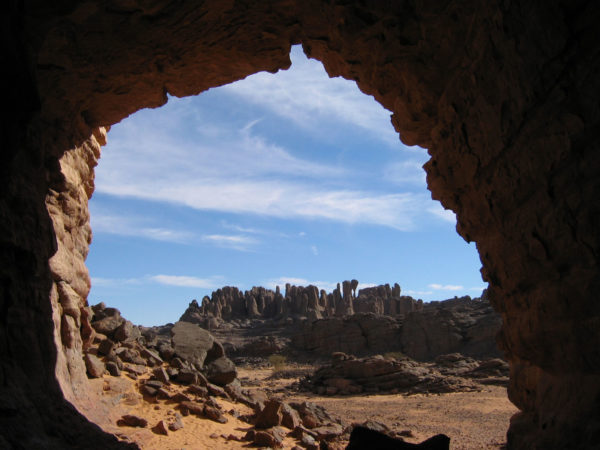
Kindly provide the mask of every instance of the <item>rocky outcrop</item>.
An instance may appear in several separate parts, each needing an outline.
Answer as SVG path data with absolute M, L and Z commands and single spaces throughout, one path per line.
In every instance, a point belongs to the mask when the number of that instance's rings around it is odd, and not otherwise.
M 385 357 L 378 355 L 366 358 L 359 358 L 341 353 L 335 353 L 331 363 L 320 368 L 300 383 L 303 388 L 308 389 L 320 395 L 354 395 L 366 392 L 374 393 L 379 392 L 415 394 L 420 393 L 440 393 L 482 390 L 480 384 L 493 384 L 506 385 L 508 381 L 508 364 L 500 359 L 477 360 L 458 354 L 442 355 L 432 363 L 421 363 L 406 357 Z
M 484 299 L 471 300 L 468 296 L 440 302 L 432 302 L 425 305 L 422 311 L 409 313 L 405 316 L 400 336 L 400 348 L 403 353 L 418 360 L 429 360 L 441 354 L 456 352 L 478 357 L 500 355 L 496 342 L 496 337 L 501 325 L 501 318 L 493 310 L 490 304 Z
M 323 319 L 307 323 L 292 337 L 291 345 L 296 349 L 313 353 L 320 356 L 329 355 L 334 352 L 342 352 L 361 355 L 400 350 L 401 346 L 400 338 L 401 334 L 402 321 L 392 317 L 380 316 L 370 313 L 362 313 L 344 317 Z
M 211 298 L 205 297 L 201 307 L 194 299 L 181 317 L 180 321 L 198 324 L 218 334 L 232 355 L 264 356 L 285 350 L 288 341 L 291 348 L 319 356 L 327 356 L 337 351 L 360 355 L 364 355 L 392 351 L 401 351 L 414 359 L 429 360 L 440 354 L 458 352 L 472 356 L 500 356 L 495 340 L 501 324 L 500 316 L 495 313 L 486 299 L 457 298 L 425 304 L 408 296 L 401 296 L 401 288 L 397 283 L 392 287 L 388 284 L 359 290 L 358 297 L 354 297 L 359 281 L 353 280 L 344 282 L 329 295 L 324 291 L 317 297 L 317 287 L 287 286 L 284 297 L 279 292 L 257 287 L 243 293 L 235 287 L 226 287 L 213 292 Z
M 289 66 L 289 44 L 302 42 L 306 53 L 323 62 L 329 74 L 355 80 L 360 88 L 393 112 L 392 121 L 405 143 L 427 147 L 432 159 L 426 164 L 428 186 L 434 198 L 457 213 L 457 230 L 466 240 L 476 242 L 483 266 L 482 275 L 490 284 L 490 301 L 504 318 L 500 342 L 511 363 L 510 399 L 524 412 L 512 421 L 508 445 L 514 448 L 591 447 L 600 424 L 596 400 L 600 392 L 599 274 L 600 237 L 597 230 L 600 155 L 597 151 L 600 83 L 594 74 L 598 65 L 597 24 L 600 20 L 600 8 L 596 2 L 478 2 L 424 3 L 415 1 L 354 3 L 309 1 L 235 3 L 215 1 L 174 6 L 167 2 L 111 4 L 97 3 L 7 3 L 3 16 L 5 33 L 0 37 L 6 80 L 3 150 L 0 156 L 0 277 L 2 281 L 0 349 L 2 398 L 8 412 L 3 415 L 1 435 L 8 445 L 32 446 L 44 441 L 48 448 L 64 448 L 64 442 L 109 448 L 100 441 L 107 438 L 72 409 L 62 397 L 71 395 L 62 380 L 73 380 L 68 365 L 79 364 L 76 373 L 83 373 L 75 318 L 61 309 L 48 262 L 62 242 L 43 202 L 51 190 L 65 193 L 59 161 L 67 151 L 84 145 L 98 126 L 114 124 L 140 108 L 161 106 L 171 95 L 192 95 L 263 70 L 275 71 Z M 87 247 L 83 240 L 83 249 L 64 254 L 74 268 Z M 76 237 L 86 222 L 76 221 L 63 232 Z M 87 215 L 85 202 L 76 201 L 80 211 L 65 210 L 68 216 Z M 86 393 L 73 387 L 75 398 Z
M 324 290 L 319 291 L 316 286 L 294 286 L 286 283 L 284 296 L 280 292 L 279 286 L 274 291 L 261 287 L 256 287 L 244 292 L 235 287 L 224 287 L 212 293 L 211 297 L 205 296 L 200 306 L 196 300 L 192 301 L 180 320 L 199 324 L 208 329 L 216 327 L 224 321 L 252 319 L 278 320 L 283 321 L 288 318 L 304 317 L 313 320 L 328 317 L 343 317 L 359 312 L 369 312 L 394 316 L 422 309 L 423 301 L 400 295 L 400 286 L 396 283 L 392 289 L 388 284 L 360 290 L 356 298 L 356 290 L 359 284 L 357 280 L 339 282 L 336 288 L 329 294 Z
M 187 322 L 180 322 L 159 327 L 148 328 L 135 326 L 122 317 L 116 308 L 108 308 L 101 303 L 90 308 L 91 327 L 94 331 L 92 342 L 85 350 L 85 365 L 89 377 L 100 377 L 107 372 L 116 377 L 124 370 L 132 379 L 147 373 L 151 370 L 157 383 L 206 384 L 211 383 L 224 387 L 237 379 L 237 370 L 232 361 L 226 357 L 223 346 L 208 332 L 197 325 Z M 146 386 L 148 395 L 157 395 L 157 386 Z

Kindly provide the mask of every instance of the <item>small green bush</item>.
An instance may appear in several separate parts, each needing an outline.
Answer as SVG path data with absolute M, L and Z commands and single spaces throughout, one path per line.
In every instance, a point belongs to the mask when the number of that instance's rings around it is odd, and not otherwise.
M 274 372 L 278 372 L 284 370 L 286 366 L 287 359 L 285 356 L 281 355 L 274 354 L 270 356 L 269 356 L 268 360 L 272 367 Z

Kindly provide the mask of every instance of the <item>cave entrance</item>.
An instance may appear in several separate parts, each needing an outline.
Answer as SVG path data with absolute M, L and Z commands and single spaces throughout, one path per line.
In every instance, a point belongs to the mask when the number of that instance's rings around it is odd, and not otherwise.
M 455 215 L 430 198 L 422 165 L 430 158 L 424 149 L 404 146 L 390 123 L 389 113 L 372 98 L 361 93 L 353 82 L 338 78 L 330 79 L 318 61 L 306 59 L 299 45 L 292 48 L 293 67 L 277 74 L 259 73 L 241 81 L 205 92 L 198 97 L 172 98 L 162 108 L 142 110 L 112 128 L 96 174 L 96 187 L 90 205 L 94 242 L 86 262 L 92 274 L 91 302 L 112 298 L 128 317 L 145 326 L 164 322 L 164 304 L 174 311 L 167 321 L 176 321 L 192 298 L 200 298 L 227 284 L 246 289 L 256 285 L 268 287 L 313 284 L 330 292 L 343 280 L 357 278 L 363 287 L 400 282 L 403 294 L 428 301 L 467 295 L 478 297 L 486 286 L 479 273 L 480 263 L 474 244 L 468 244 L 455 233 Z
M 428 195 L 422 164 L 429 158 L 424 149 L 402 146 L 389 120 L 389 113 L 371 98 L 361 93 L 352 81 L 329 78 L 319 62 L 306 59 L 299 45 L 292 48 L 292 67 L 282 74 L 255 74 L 242 81 L 206 92 L 197 97 L 172 98 L 160 109 L 140 111 L 111 128 L 96 175 L 96 187 L 90 205 L 94 241 L 87 263 L 93 277 L 89 304 L 103 302 L 118 309 L 136 325 L 157 326 L 161 335 L 165 324 L 200 311 L 185 311 L 191 298 L 200 298 L 228 284 L 248 290 L 254 286 L 281 289 L 282 297 L 257 290 L 257 317 L 229 290 L 213 295 L 213 303 L 222 301 L 223 311 L 206 306 L 211 311 L 196 321 L 223 341 L 229 354 L 246 363 L 242 373 L 257 377 L 249 368 L 266 363 L 268 354 L 297 354 L 290 375 L 306 374 L 317 367 L 306 362 L 314 358 L 324 365 L 334 351 L 362 356 L 384 354 L 387 361 L 402 360 L 400 338 L 411 356 L 425 361 L 461 349 L 457 340 L 467 330 L 454 328 L 430 346 L 422 345 L 433 337 L 432 328 L 449 326 L 450 320 L 440 321 L 438 310 L 425 336 L 414 332 L 422 323 L 404 326 L 414 330 L 401 338 L 399 329 L 407 314 L 422 307 L 422 302 L 466 295 L 480 297 L 483 288 L 478 271 L 480 263 L 474 246 L 466 244 L 455 232 L 455 218 Z M 359 277 L 358 290 L 399 281 L 404 289 L 376 292 L 355 298 L 352 313 L 378 312 L 388 318 L 380 324 L 368 317 L 343 324 L 344 329 L 371 327 L 365 342 L 351 345 L 351 332 L 333 331 L 330 342 L 318 343 L 317 334 L 323 339 L 323 326 L 296 340 L 292 337 L 302 329 L 301 321 L 344 315 L 321 293 L 321 309 L 278 311 L 278 306 L 264 301 L 302 303 L 303 290 L 288 285 L 315 286 L 331 295 L 338 281 Z M 498 316 L 493 323 L 477 324 L 490 327 L 479 349 L 468 343 L 477 356 L 496 356 L 494 337 L 501 321 Z M 359 398 L 345 397 L 348 421 L 377 415 Z M 461 364 L 471 370 L 479 366 L 466 354 L 464 361 L 445 359 L 444 376 Z M 391 425 L 394 397 L 378 396 L 376 409 L 386 408 L 385 420 Z M 493 417 L 501 438 L 510 414 L 515 412 L 503 395 L 504 421 Z M 498 388 L 480 401 L 487 404 L 498 399 Z M 323 385 L 315 390 L 332 395 L 335 387 Z M 273 321 L 263 327 L 257 325 L 248 319 Z M 465 402 L 477 404 L 477 396 L 465 395 Z M 419 401 L 407 400 L 406 406 L 417 410 Z M 400 389 L 387 387 L 381 391 L 393 395 Z M 330 400 L 339 414 L 342 401 Z M 277 382 L 257 378 L 264 386 Z M 393 339 L 397 332 L 397 346 L 384 341 Z M 244 344 L 252 362 L 245 360 Z M 465 428 L 458 421 L 448 427 L 452 427 Z M 440 406 L 427 406 L 429 414 Z M 340 327 L 339 321 L 325 328 Z M 268 333 L 273 340 L 260 339 Z M 261 347 L 271 353 L 260 355 Z

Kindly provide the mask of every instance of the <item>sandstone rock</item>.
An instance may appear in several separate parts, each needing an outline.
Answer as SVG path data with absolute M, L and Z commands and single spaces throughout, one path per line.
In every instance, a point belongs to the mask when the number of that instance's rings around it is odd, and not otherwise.
M 100 343 L 98 347 L 98 353 L 104 355 L 108 355 L 111 353 L 115 346 L 115 344 L 112 340 L 108 339 L 103 339 Z
M 115 350 L 116 355 L 123 361 L 126 362 L 137 365 L 146 365 L 146 361 L 142 358 L 137 350 L 132 349 L 125 347 L 120 347 Z
M 168 426 L 169 431 L 177 431 L 183 428 L 184 426 L 183 420 L 181 415 L 179 413 L 175 413 L 174 416 Z
M 337 423 L 338 421 L 329 415 L 324 408 L 311 402 L 303 402 L 301 403 L 293 402 L 289 405 L 298 412 L 305 427 L 309 429 L 315 428 L 327 423 Z
M 339 424 L 335 423 L 331 423 L 323 426 L 312 428 L 312 431 L 316 433 L 319 440 L 331 440 L 341 435 L 344 431 L 343 427 Z
M 94 321 L 91 324 L 95 331 L 104 335 L 108 337 L 113 337 L 116 330 L 125 320 L 121 317 L 119 311 L 115 310 L 113 315 L 109 315 L 100 320 Z
M 209 392 L 207 388 L 202 386 L 196 385 L 190 385 L 187 390 L 187 392 L 194 394 L 198 396 L 206 398 L 209 396 Z
M 232 382 L 237 376 L 237 371 L 235 366 L 231 360 L 225 357 L 221 357 L 207 364 L 205 368 L 206 377 L 210 382 L 220 386 L 224 386 Z
M 256 419 L 255 426 L 258 429 L 264 429 L 273 427 L 281 425 L 283 416 L 282 411 L 282 403 L 277 400 L 268 400 L 265 404 L 264 409 L 258 415 Z
M 89 376 L 93 378 L 97 378 L 101 377 L 105 372 L 105 366 L 103 362 L 96 356 L 92 354 L 88 353 L 84 357 L 85 365 Z
M 121 372 L 117 364 L 116 363 L 112 361 L 108 361 L 105 365 L 107 370 L 111 376 L 115 376 L 116 377 L 120 376 Z
M 259 446 L 262 446 L 274 448 L 278 448 L 283 447 L 283 440 L 285 436 L 285 431 L 279 427 L 275 427 L 268 430 L 257 430 L 254 435 L 253 439 L 253 443 Z
M 205 417 L 209 419 L 219 423 L 224 424 L 228 422 L 228 420 L 219 409 L 216 408 L 208 405 L 204 405 L 204 411 L 203 413 Z
M 127 320 L 123 320 L 125 321 L 115 329 L 113 335 L 115 340 L 121 342 L 125 341 L 132 340 L 141 336 L 141 335 L 138 329 L 134 327 L 133 323 Z
M 199 376 L 198 372 L 194 370 L 189 370 L 184 369 L 180 370 L 177 376 L 177 382 L 183 384 L 198 384 Z
M 123 370 L 129 373 L 139 376 L 144 374 L 147 373 L 147 369 L 145 366 L 141 365 L 134 364 L 128 363 L 124 363 L 123 366 Z
M 164 420 L 160 420 L 153 428 L 152 426 L 152 431 L 156 434 L 168 436 L 168 427 Z
M 120 426 L 125 426 L 145 428 L 148 424 L 147 420 L 141 417 L 132 414 L 128 414 L 123 416 L 116 422 Z
M 166 91 L 181 97 L 240 79 L 261 70 L 275 71 L 289 66 L 289 42 L 302 42 L 307 53 L 324 63 L 330 75 L 356 80 L 362 90 L 393 112 L 392 122 L 406 144 L 427 147 L 432 159 L 426 165 L 428 185 L 434 198 L 457 213 L 457 230 L 467 241 L 476 241 L 483 265 L 482 275 L 490 284 L 490 298 L 505 320 L 499 341 L 511 362 L 510 396 L 525 413 L 515 419 L 508 439 L 510 447 L 594 446 L 599 414 L 597 409 L 599 345 L 597 295 L 598 290 L 597 175 L 597 100 L 600 88 L 594 76 L 598 7 L 593 1 L 581 6 L 551 1 L 528 4 L 525 8 L 502 2 L 481 3 L 470 9 L 455 3 L 415 5 L 402 2 L 353 4 L 287 2 L 226 9 L 218 2 L 174 8 L 159 4 L 130 9 L 76 7 L 33 2 L 25 8 L 10 5 L 5 12 L 8 23 L 32 25 L 9 27 L 3 37 L 7 71 L 6 103 L 15 107 L 6 117 L 2 169 L 2 276 L 11 313 L 3 315 L 2 329 L 6 330 L 0 353 L 8 368 L 3 374 L 10 399 L 30 398 L 35 407 L 19 402 L 44 425 L 16 424 L 2 436 L 11 443 L 21 437 L 20 446 L 47 441 L 47 430 L 52 430 L 52 440 L 121 446 L 68 410 L 53 377 L 66 388 L 85 373 L 80 350 L 54 331 L 50 308 L 60 315 L 60 301 L 41 306 L 58 283 L 68 283 L 84 303 L 90 281 L 84 262 L 91 236 L 87 200 L 94 190 L 93 171 L 106 133 L 95 126 L 116 123 L 139 108 L 163 105 Z M 62 425 L 40 412 L 47 408 L 66 414 Z M 162 56 L 172 48 L 179 57 L 171 60 Z M 61 358 L 73 347 L 76 359 Z M 56 336 L 58 357 L 49 347 Z M 157 20 L 134 20 L 139 15 Z
M 197 369 L 202 369 L 208 352 L 213 347 L 214 339 L 207 331 L 196 325 L 186 322 L 178 321 L 171 330 L 174 351 L 177 356 L 195 365 Z
M 182 411 L 186 411 L 186 414 L 191 413 L 198 416 L 203 416 L 204 412 L 204 404 L 191 401 L 184 401 L 180 403 L 180 407 Z
M 281 411 L 282 415 L 281 425 L 292 430 L 296 429 L 297 427 L 301 425 L 301 420 L 299 415 L 297 411 L 290 406 L 290 405 L 286 403 L 282 403 Z
M 229 397 L 226 391 L 221 387 L 217 385 L 215 385 L 211 383 L 207 383 L 206 387 L 212 396 L 213 395 L 229 399 Z
M 179 392 L 171 396 L 171 400 L 176 403 L 189 402 L 192 400 L 191 397 L 183 393 Z
M 158 367 L 153 370 L 153 374 L 155 378 L 165 384 L 169 384 L 170 380 L 170 378 L 166 371 L 163 367 Z

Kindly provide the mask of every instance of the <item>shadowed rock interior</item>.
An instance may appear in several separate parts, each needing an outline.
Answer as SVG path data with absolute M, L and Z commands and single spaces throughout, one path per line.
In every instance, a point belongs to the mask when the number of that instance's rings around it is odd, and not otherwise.
M 84 308 L 91 281 L 84 263 L 91 237 L 87 200 L 93 191 L 93 174 L 108 127 L 143 107 L 160 107 L 170 95 L 187 97 L 263 70 L 274 72 L 288 67 L 290 46 L 301 42 L 306 54 L 321 61 L 330 75 L 347 77 L 393 113 L 392 121 L 405 144 L 426 147 L 432 158 L 425 166 L 431 195 L 456 213 L 458 234 L 477 244 L 490 301 L 504 321 L 497 342 L 512 366 L 508 397 L 523 411 L 514 417 L 508 431 L 509 448 L 588 448 L 596 445 L 600 427 L 600 278 L 599 274 L 600 160 L 599 141 L 600 47 L 597 37 L 600 8 L 596 2 L 554 0 L 537 2 L 463 0 L 446 2 L 312 0 L 175 2 L 167 0 L 99 1 L 50 3 L 14 0 L 3 5 L 1 46 L 6 88 L 0 172 L 0 446 L 19 448 L 127 448 L 78 413 L 94 407 L 86 394 L 85 365 L 81 354 L 91 329 Z

